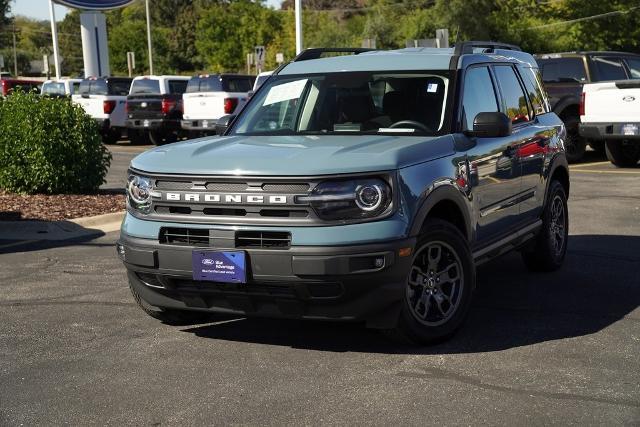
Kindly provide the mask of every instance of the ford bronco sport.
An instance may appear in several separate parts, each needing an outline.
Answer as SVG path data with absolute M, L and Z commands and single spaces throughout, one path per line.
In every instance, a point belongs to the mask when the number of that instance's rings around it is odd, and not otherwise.
M 452 49 L 415 48 L 390 51 L 370 51 L 362 49 L 309 49 L 281 68 L 257 91 L 238 116 L 221 119 L 220 128 L 229 124 L 223 136 L 202 138 L 160 147 L 137 156 L 131 163 L 128 180 L 128 209 L 116 248 L 128 271 L 130 289 L 144 312 L 165 322 L 194 322 L 211 312 L 247 315 L 363 322 L 409 341 L 424 343 L 449 337 L 460 327 L 471 305 L 477 266 L 512 249 L 520 249 L 525 265 L 534 270 L 551 271 L 561 266 L 567 249 L 569 176 L 564 150 L 565 126 L 548 105 L 533 57 L 512 46 L 487 42 L 465 42 Z

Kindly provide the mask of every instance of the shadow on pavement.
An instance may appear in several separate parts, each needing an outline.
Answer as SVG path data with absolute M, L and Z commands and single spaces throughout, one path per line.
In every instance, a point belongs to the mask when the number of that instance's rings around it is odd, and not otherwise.
M 476 295 L 467 321 L 455 337 L 442 344 L 425 347 L 402 346 L 388 340 L 375 331 L 366 329 L 360 325 L 323 322 L 238 318 L 215 324 L 193 327 L 183 330 L 201 337 L 233 341 L 258 343 L 324 351 L 431 354 L 485 352 L 497 351 L 549 341 L 582 336 L 595 333 L 621 320 L 640 305 L 640 277 L 637 269 L 640 264 L 640 237 L 632 236 L 579 235 L 570 237 L 569 250 L 563 269 L 553 273 L 529 273 L 516 252 L 479 268 Z
M 105 235 L 104 231 L 85 227 L 70 221 L 0 221 L 0 254 L 19 252 L 24 252 L 76 245 L 96 239 Z

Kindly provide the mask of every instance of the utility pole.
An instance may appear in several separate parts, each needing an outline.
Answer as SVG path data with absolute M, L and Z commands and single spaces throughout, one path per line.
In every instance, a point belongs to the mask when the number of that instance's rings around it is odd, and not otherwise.
M 298 54 L 302 51 L 303 47 L 302 21 L 302 7 L 301 0 L 295 0 L 295 21 L 296 43 L 296 54 Z
M 51 21 L 51 26 L 53 45 L 54 60 L 56 71 L 56 79 L 59 80 L 61 79 L 61 73 L 60 66 L 58 45 L 57 30 L 55 18 L 55 14 L 53 1 L 49 0 L 50 11 Z
M 15 20 L 13 23 L 13 50 L 14 70 L 14 77 L 18 77 L 17 53 L 16 46 L 16 33 Z
M 153 63 L 152 52 L 151 29 L 150 21 L 149 4 L 149 0 L 145 0 L 146 6 L 147 29 L 148 45 L 149 72 L 151 76 L 152 74 L 153 76 Z

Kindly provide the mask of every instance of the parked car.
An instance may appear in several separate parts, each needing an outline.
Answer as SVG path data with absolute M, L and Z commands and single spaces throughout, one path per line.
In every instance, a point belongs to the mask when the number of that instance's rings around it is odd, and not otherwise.
M 557 113 L 566 125 L 568 134 L 566 144 L 568 162 L 576 162 L 583 157 L 587 144 L 591 145 L 596 151 L 604 151 L 604 144 L 599 140 L 588 140 L 580 136 L 578 127 L 580 118 L 579 107 L 583 84 L 594 82 L 640 78 L 640 55 L 621 52 L 574 52 L 545 54 L 536 56 L 542 75 L 545 88 L 548 93 L 553 111 Z
M 4 78 L 4 77 L 0 79 L 1 95 L 6 96 L 10 94 L 11 90 L 19 87 L 23 90 L 28 92 L 32 90 L 36 90 L 40 92 L 43 81 L 25 79 L 11 78 Z
M 80 84 L 83 79 L 62 79 L 57 81 L 55 80 L 46 80 L 43 84 L 41 90 L 41 95 L 45 96 L 58 97 L 72 96 L 74 93 L 78 93 Z
M 219 120 L 220 137 L 204 138 L 147 151 L 131 160 L 127 190 L 127 211 L 116 250 L 128 270 L 129 285 L 135 300 L 147 314 L 167 322 L 196 321 L 213 312 L 258 316 L 358 321 L 416 343 L 434 342 L 449 337 L 462 325 L 473 299 L 476 266 L 517 248 L 527 268 L 550 272 L 562 266 L 567 246 L 569 173 L 563 146 L 564 127 L 557 115 L 549 110 L 534 58 L 516 47 L 492 42 L 468 42 L 449 49 L 415 48 L 386 51 L 359 49 L 308 49 L 272 76 L 238 115 Z
M 613 164 L 619 167 L 631 167 L 636 165 L 640 159 L 640 80 L 620 80 L 621 81 L 585 84 L 582 92 L 580 135 L 591 140 L 604 143 L 607 157 Z M 640 66 L 637 71 L 640 78 Z
M 79 85 L 78 92 L 72 95 L 72 100 L 83 108 L 87 114 L 97 121 L 100 127 L 104 144 L 112 144 L 118 141 L 126 131 L 125 122 L 126 115 L 125 110 L 126 97 L 129 91 L 132 79 L 127 77 L 90 77 L 82 80 Z
M 189 81 L 183 97 L 183 119 L 181 123 L 182 128 L 192 135 L 196 135 L 204 133 L 214 133 L 215 125 L 218 119 L 225 115 L 232 114 L 239 112 L 246 102 L 254 80 L 254 76 L 230 74 L 206 74 L 192 77 Z
M 126 125 L 129 130 L 130 139 L 135 143 L 142 142 L 150 139 L 153 144 L 160 145 L 170 142 L 176 141 L 181 130 L 180 124 L 182 117 L 182 96 L 186 89 L 190 77 L 162 75 L 164 76 L 146 76 L 136 77 L 133 81 L 127 101 L 127 116 Z

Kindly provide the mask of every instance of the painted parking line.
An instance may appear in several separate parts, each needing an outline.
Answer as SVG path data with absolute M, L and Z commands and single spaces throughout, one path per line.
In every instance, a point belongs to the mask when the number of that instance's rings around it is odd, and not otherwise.
M 607 164 L 610 164 L 610 162 L 608 161 L 598 161 L 600 162 L 595 162 L 585 163 L 573 165 L 568 168 L 571 168 L 569 169 L 586 167 L 595 166 Z
M 36 242 L 38 242 L 38 240 L 22 240 L 24 241 L 20 241 L 7 244 L 3 245 L 0 245 L 0 249 L 3 249 L 12 247 L 16 246 L 25 245 Z
M 609 171 L 581 169 L 570 169 L 572 173 L 582 173 L 607 174 L 621 174 L 636 175 L 640 176 L 640 170 L 634 171 L 629 171 L 609 170 Z

